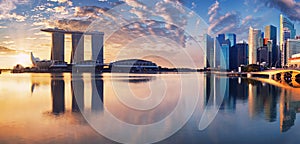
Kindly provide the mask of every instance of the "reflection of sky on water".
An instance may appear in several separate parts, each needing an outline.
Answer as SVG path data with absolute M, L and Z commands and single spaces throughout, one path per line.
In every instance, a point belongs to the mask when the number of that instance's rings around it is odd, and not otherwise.
M 128 78 L 124 77 L 112 78 L 108 75 L 92 79 L 90 75 L 85 75 L 71 79 L 70 75 L 66 74 L 63 76 L 55 76 L 47 74 L 27 74 L 13 75 L 3 73 L 0 78 L 0 106 L 2 111 L 0 114 L 0 143 L 11 142 L 15 143 L 20 142 L 35 142 L 39 143 L 48 142 L 60 143 L 105 142 L 111 142 L 98 134 L 90 127 L 82 115 L 78 111 L 82 108 L 85 112 L 97 115 L 106 110 L 122 121 L 132 124 L 142 125 L 157 122 L 169 115 L 177 104 L 180 97 L 178 94 L 180 90 L 175 88 L 179 86 L 177 82 L 178 78 L 176 75 L 163 75 L 139 77 L 132 77 Z M 215 142 L 219 143 L 240 142 L 248 142 L 255 143 L 260 142 L 288 143 L 300 141 L 297 138 L 299 126 L 299 117 L 297 114 L 300 110 L 300 98 L 297 93 L 298 89 L 282 89 L 274 86 L 267 83 L 253 80 L 236 78 L 227 78 L 215 76 L 207 76 L 202 80 L 206 87 L 205 95 L 201 96 L 197 107 L 192 117 L 184 127 L 174 135 L 162 142 L 170 143 Z M 163 77 L 165 84 L 168 84 L 167 95 L 158 106 L 153 109 L 142 111 L 133 109 L 120 101 L 114 90 L 113 83 L 123 83 L 127 84 L 135 95 L 144 98 L 152 92 L 151 85 L 157 81 L 161 81 L 159 77 Z M 218 85 L 219 80 L 224 78 L 229 85 L 226 88 L 224 99 L 221 103 L 220 110 L 216 117 L 205 131 L 199 131 L 197 127 L 204 109 L 203 105 L 210 107 L 214 106 L 213 99 L 208 100 L 210 96 L 219 97 L 213 94 L 216 90 L 211 86 Z M 75 90 L 71 86 L 75 82 L 85 91 Z M 94 102 L 101 99 L 105 102 L 102 106 Z M 81 93 L 82 97 L 72 95 L 74 91 Z M 141 82 L 133 82 L 128 80 L 135 79 L 144 80 Z M 92 88 L 92 80 L 95 80 L 96 89 Z M 212 100 L 212 104 L 208 102 Z

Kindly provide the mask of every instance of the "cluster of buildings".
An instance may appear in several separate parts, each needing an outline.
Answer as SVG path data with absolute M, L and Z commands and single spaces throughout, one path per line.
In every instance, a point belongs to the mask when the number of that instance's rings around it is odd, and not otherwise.
M 234 70 L 238 71 L 239 67 L 245 65 L 254 64 L 261 65 L 265 67 L 274 68 L 284 67 L 299 68 L 300 66 L 300 36 L 296 36 L 296 30 L 293 23 L 286 17 L 280 14 L 279 42 L 279 44 L 277 40 L 277 27 L 270 25 L 266 26 L 264 31 L 250 27 L 249 29 L 248 42 L 236 43 L 236 35 L 233 33 L 219 34 L 214 38 L 205 33 L 203 38 L 205 51 L 205 68 L 212 69 L 230 70 Z

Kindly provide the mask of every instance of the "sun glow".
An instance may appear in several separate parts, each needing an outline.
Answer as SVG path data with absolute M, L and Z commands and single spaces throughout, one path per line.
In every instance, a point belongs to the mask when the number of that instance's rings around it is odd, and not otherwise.
M 24 66 L 31 66 L 31 63 L 29 54 L 25 53 L 20 53 L 16 55 L 15 56 L 15 64 L 20 64 Z

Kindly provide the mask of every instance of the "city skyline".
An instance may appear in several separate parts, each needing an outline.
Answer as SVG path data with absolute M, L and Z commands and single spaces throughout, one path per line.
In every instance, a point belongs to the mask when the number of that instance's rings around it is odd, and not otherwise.
M 104 0 L 93 0 L 82 2 L 78 0 L 49 0 L 45 1 L 39 0 L 14 0 L 10 1 L 4 1 L 0 2 L 3 8 L 0 11 L 0 45 L 18 52 L 8 53 L 4 50 L 0 50 L 0 59 L 5 61 L 0 63 L 2 67 L 10 67 L 16 63 L 29 64 L 29 62 L 21 59 L 27 59 L 28 52 L 33 52 L 42 59 L 50 59 L 51 35 L 40 31 L 41 28 L 56 27 L 67 29 L 74 28 L 83 29 L 86 24 L 79 21 L 83 20 L 98 19 L 102 13 L 117 5 L 124 4 L 131 8 L 135 6 L 143 5 L 143 1 L 122 1 L 114 0 L 110 1 Z M 265 26 L 270 25 L 277 27 L 277 43 L 279 40 L 279 15 L 283 14 L 293 21 L 295 28 L 300 30 L 299 21 L 299 2 L 291 0 L 283 0 L 279 2 L 272 1 L 258 0 L 254 1 L 246 0 L 242 2 L 233 2 L 225 0 L 214 1 L 216 0 L 196 2 L 198 1 L 174 0 L 175 3 L 179 3 L 195 12 L 208 24 L 208 33 L 213 33 L 217 34 L 226 33 L 232 33 L 236 34 L 237 42 L 248 41 L 248 29 L 250 26 L 263 31 Z M 71 36 L 66 36 L 66 41 L 71 42 Z M 138 14 L 138 10 L 132 10 L 131 13 Z M 71 46 L 67 45 L 65 50 L 71 50 Z M 263 19 L 268 16 L 271 19 Z M 20 53 L 19 52 L 26 52 L 26 54 Z M 13 60 L 12 64 L 8 63 Z M 296 34 L 299 35 L 299 30 Z M 163 1 L 167 3 L 169 1 Z

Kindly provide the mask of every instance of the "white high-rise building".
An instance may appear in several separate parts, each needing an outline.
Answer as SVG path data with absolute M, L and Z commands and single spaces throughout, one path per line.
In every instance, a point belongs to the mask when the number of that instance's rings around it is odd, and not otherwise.
M 257 60 L 257 48 L 262 46 L 261 39 L 262 41 L 262 34 L 261 30 L 255 29 L 254 30 L 251 26 L 249 29 L 248 45 L 249 53 L 248 52 L 249 58 L 249 64 L 256 64 Z

